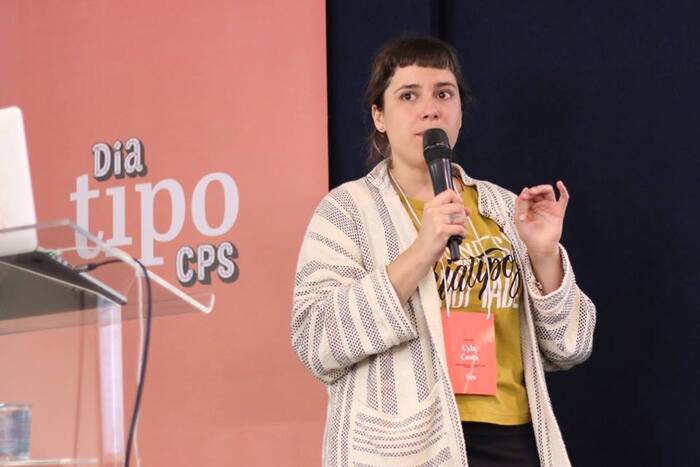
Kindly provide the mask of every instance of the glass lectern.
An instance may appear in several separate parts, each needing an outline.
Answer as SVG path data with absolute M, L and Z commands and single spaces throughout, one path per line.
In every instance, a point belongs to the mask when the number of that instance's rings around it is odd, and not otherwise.
M 124 403 L 125 390 L 130 393 L 135 384 L 135 376 L 124 377 L 122 357 L 122 324 L 128 320 L 138 320 L 146 314 L 147 302 L 145 279 L 142 269 L 131 257 L 67 220 L 61 220 L 36 225 L 0 230 L 0 245 L 7 245 L 23 236 L 35 236 L 37 248 L 16 255 L 0 258 L 0 403 L 23 403 L 33 405 L 32 424 L 45 427 L 36 435 L 47 440 L 40 456 L 36 457 L 30 444 L 29 455 L 17 457 L 2 452 L 8 445 L 9 423 L 0 432 L 0 466 L 106 465 L 117 466 L 123 465 L 130 410 Z M 69 391 L 70 404 L 64 404 L 60 393 L 68 385 L 59 372 L 53 379 L 42 378 L 28 384 L 21 380 L 38 372 L 51 373 L 53 355 L 79 334 L 62 332 L 70 328 L 88 329 L 91 341 L 85 341 L 86 332 L 80 334 L 80 358 L 85 359 L 88 350 L 95 362 L 95 375 L 89 385 L 82 381 L 76 383 L 77 393 Z M 188 313 L 211 313 L 215 296 L 207 290 L 186 294 L 150 270 L 152 317 Z M 80 417 L 62 426 L 60 433 L 49 433 L 49 427 L 57 422 L 57 417 Z M 40 350 L 44 338 L 50 341 L 47 345 L 55 345 L 55 339 L 64 339 L 58 348 Z M 81 423 L 86 436 L 65 433 Z M 84 428 L 86 415 L 94 422 L 94 428 Z M 70 405 L 71 410 L 62 410 L 62 405 Z M 92 397 L 92 402 L 81 401 L 86 397 Z M 90 456 L 77 455 L 86 451 Z M 58 365 L 65 364 L 66 356 Z

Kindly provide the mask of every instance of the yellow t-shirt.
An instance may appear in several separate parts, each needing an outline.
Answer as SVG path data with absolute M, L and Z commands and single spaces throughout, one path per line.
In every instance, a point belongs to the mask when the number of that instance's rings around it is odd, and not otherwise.
M 446 305 L 443 278 L 443 268 L 447 265 L 445 273 L 451 312 L 483 312 L 488 308 L 489 294 L 491 297 L 491 311 L 495 319 L 497 374 L 497 395 L 455 395 L 460 414 L 461 420 L 508 425 L 524 424 L 531 420 L 524 381 L 521 349 L 519 304 L 522 294 L 522 278 L 514 258 L 511 244 L 494 221 L 481 215 L 477 208 L 477 189 L 473 186 L 465 186 L 463 192 L 464 205 L 469 208 L 470 216 L 479 238 L 475 239 L 474 233 L 467 222 L 467 236 L 460 245 L 461 259 L 453 264 L 448 262 L 449 254 L 448 249 L 436 265 L 434 270 L 443 309 Z M 409 202 L 418 219 L 422 219 L 423 203 L 416 200 L 406 200 L 401 198 L 410 216 Z M 492 280 L 488 280 L 487 263 L 483 262 L 484 250 L 491 265 Z M 487 282 L 491 288 L 491 295 L 485 287 Z M 420 227 L 411 214 L 415 227 Z

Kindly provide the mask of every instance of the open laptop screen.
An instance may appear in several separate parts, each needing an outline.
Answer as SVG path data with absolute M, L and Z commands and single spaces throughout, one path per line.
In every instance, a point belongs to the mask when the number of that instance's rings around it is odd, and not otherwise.
M 15 107 L 0 109 L 0 229 L 36 224 L 36 217 L 32 189 L 31 178 L 21 109 Z M 32 251 L 38 246 L 35 230 L 26 230 L 9 235 L 3 235 L 0 245 L 0 257 L 4 256 Z

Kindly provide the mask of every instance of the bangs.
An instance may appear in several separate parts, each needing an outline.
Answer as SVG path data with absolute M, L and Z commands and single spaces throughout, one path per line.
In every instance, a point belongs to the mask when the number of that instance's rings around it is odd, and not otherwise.
M 389 67 L 393 73 L 397 67 L 401 68 L 413 65 L 424 67 L 443 69 L 448 69 L 454 73 L 455 71 L 455 64 L 449 52 L 443 46 L 426 42 L 418 43 L 412 42 L 407 42 L 398 46 L 392 59 Z

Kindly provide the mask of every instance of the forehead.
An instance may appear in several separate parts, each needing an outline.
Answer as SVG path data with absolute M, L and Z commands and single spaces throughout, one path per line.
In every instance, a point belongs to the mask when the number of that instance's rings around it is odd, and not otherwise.
M 438 84 L 445 83 L 450 83 L 457 86 L 456 79 L 452 71 L 446 68 L 442 69 L 441 68 L 423 67 L 415 65 L 411 65 L 406 67 L 400 67 L 396 69 L 390 81 L 387 89 L 394 89 L 408 85 L 416 85 L 424 87 L 431 87 Z

